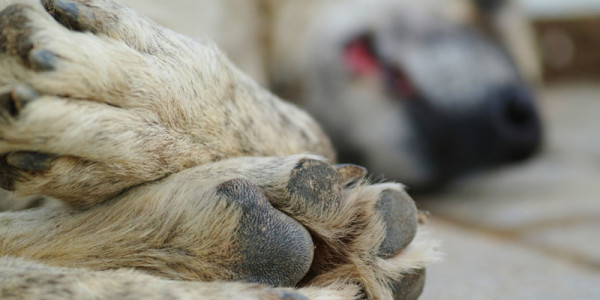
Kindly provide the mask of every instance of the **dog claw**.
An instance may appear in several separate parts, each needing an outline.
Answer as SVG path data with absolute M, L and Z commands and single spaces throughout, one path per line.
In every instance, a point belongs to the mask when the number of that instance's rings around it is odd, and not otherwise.
M 57 56 L 52 52 L 48 50 L 44 49 L 35 49 L 30 52 L 28 56 L 29 61 L 33 70 L 42 71 L 51 71 L 55 69 L 55 65 L 57 60 Z
M 19 85 L 13 89 L 4 93 L 0 96 L 0 108 L 9 114 L 14 117 L 18 115 L 28 104 L 38 98 L 39 94 L 35 91 L 28 87 L 23 85 Z
M 334 166 L 339 175 L 340 179 L 342 185 L 346 185 L 351 183 L 357 179 L 367 176 L 367 171 L 364 167 L 352 164 L 338 164 Z
M 309 300 L 309 298 L 299 293 L 292 291 L 278 291 L 274 292 L 270 292 L 267 299 L 271 299 L 271 298 L 279 300 Z
M 11 96 L 14 102 L 15 109 L 19 112 L 26 107 L 26 105 L 40 97 L 40 95 L 34 90 L 27 86 L 23 85 L 19 85 L 12 91 Z
M 88 31 L 95 32 L 97 25 L 95 21 L 95 17 L 88 7 L 82 4 L 66 0 L 42 0 L 42 3 L 48 13 L 52 15 L 55 20 L 67 28 L 76 31 Z

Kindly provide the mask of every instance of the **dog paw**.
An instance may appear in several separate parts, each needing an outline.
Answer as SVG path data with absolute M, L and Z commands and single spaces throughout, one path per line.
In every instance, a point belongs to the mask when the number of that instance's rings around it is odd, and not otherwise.
M 416 258 L 415 251 L 411 246 L 416 239 L 418 228 L 418 215 L 416 205 L 400 184 L 391 183 L 369 184 L 364 177 L 366 173 L 364 168 L 351 165 L 333 165 L 318 156 L 297 155 L 284 158 L 248 158 L 243 160 L 229 162 L 233 166 L 231 172 L 243 174 L 261 188 L 274 207 L 294 219 L 307 228 L 311 235 L 315 247 L 313 260 L 307 275 L 302 279 L 300 286 L 306 285 L 327 286 L 340 280 L 361 286 L 365 295 L 371 299 L 384 299 L 414 290 L 416 294 L 420 293 L 421 276 L 418 280 L 410 280 L 413 270 L 423 268 L 429 258 L 424 257 Z M 219 170 L 226 170 L 226 166 L 219 166 Z
M 0 172 L 0 186 L 5 189 L 16 191 L 22 195 L 41 194 L 57 198 L 78 207 L 86 207 L 102 201 L 111 197 L 130 186 L 162 177 L 169 173 L 183 168 L 178 161 L 166 166 L 169 160 L 161 159 L 161 153 L 150 147 L 144 146 L 145 142 L 160 147 L 180 146 L 174 149 L 187 149 L 183 142 L 175 140 L 171 131 L 157 124 L 149 124 L 145 119 L 147 114 L 92 101 L 43 94 L 24 84 L 18 84 L 0 87 Z M 184 156 L 173 152 L 176 161 Z
M 415 205 L 411 198 L 403 191 L 398 189 L 387 189 L 382 191 L 376 204 L 376 210 L 385 225 L 386 231 L 384 240 L 382 242 L 378 251 L 378 256 L 385 258 L 389 258 L 394 256 L 400 251 L 408 246 L 416 234 L 417 228 L 417 210 Z
M 259 187 L 247 180 L 241 179 L 233 179 L 220 184 L 217 188 L 217 194 L 222 195 L 228 204 L 238 207 L 242 211 L 236 236 L 237 252 L 242 254 L 238 264 L 234 268 L 235 280 L 264 283 L 273 286 L 285 286 L 290 287 L 294 286 L 304 277 L 310 266 L 313 256 L 313 243 L 307 230 L 296 221 L 273 207 L 269 202 Z
M 305 113 L 280 101 L 240 74 L 214 45 L 195 41 L 162 28 L 130 9 L 108 0 L 45 0 L 39 5 L 15 4 L 4 7 L 0 15 L 0 156 L 7 156 L 13 152 L 42 153 L 36 157 L 24 153 L 5 162 L 16 166 L 3 180 L 5 186 L 10 186 L 22 195 L 43 194 L 56 198 L 74 206 L 85 207 L 102 202 L 132 186 L 155 180 L 194 166 L 239 156 L 282 156 L 306 152 L 327 155 L 332 153 L 329 142 L 320 129 Z M 56 159 L 37 163 L 45 154 Z M 39 170 L 48 167 L 51 172 Z
M 422 290 L 424 282 L 424 266 L 427 259 L 417 260 L 413 259 L 414 249 L 410 249 L 418 230 L 418 213 L 415 203 L 400 184 L 390 183 L 368 184 L 363 177 L 365 173 L 364 169 L 354 166 L 334 166 L 322 160 L 305 158 L 299 160 L 290 171 L 285 190 L 287 205 L 277 205 L 281 200 L 274 200 L 274 206 L 282 210 L 308 228 L 312 235 L 315 246 L 314 260 L 308 273 L 303 279 L 302 284 L 322 286 L 341 280 L 360 285 L 368 299 L 416 299 Z
M 169 181 L 178 182 L 190 177 L 200 181 L 237 182 L 255 185 L 263 202 L 269 201 L 272 209 L 292 219 L 307 229 L 313 246 L 311 263 L 295 287 L 325 287 L 341 284 L 360 287 L 364 296 L 370 299 L 411 299 L 412 295 L 420 295 L 425 275 L 418 271 L 437 258 L 437 243 L 429 240 L 420 232 L 418 212 L 415 203 L 400 184 L 392 183 L 371 184 L 363 177 L 367 174 L 364 168 L 352 165 L 332 165 L 323 158 L 315 155 L 293 155 L 284 157 L 245 157 L 233 158 L 185 170 L 170 177 Z M 238 222 L 242 228 L 258 228 L 252 219 L 242 219 Z M 305 246 L 295 247 L 295 243 L 287 242 L 288 246 L 282 248 L 303 253 Z M 261 244 L 247 243 L 249 249 L 263 249 Z M 274 218 L 265 211 L 258 220 Z M 237 193 L 248 199 L 257 198 L 246 193 Z M 273 258 L 277 261 L 280 256 L 274 250 Z M 271 244 L 276 245 L 281 244 L 274 240 Z M 286 234 L 284 230 L 274 234 Z M 260 250 L 260 254 L 271 251 Z M 260 235 L 254 233 L 247 236 Z

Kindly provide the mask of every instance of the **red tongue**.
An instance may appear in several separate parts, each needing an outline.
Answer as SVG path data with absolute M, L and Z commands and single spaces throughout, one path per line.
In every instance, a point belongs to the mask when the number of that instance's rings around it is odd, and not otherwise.
M 380 69 L 379 63 L 370 50 L 369 44 L 367 40 L 363 38 L 359 38 L 351 42 L 346 46 L 344 54 L 344 60 L 345 64 L 351 71 L 360 75 L 367 75 L 372 74 L 376 72 Z

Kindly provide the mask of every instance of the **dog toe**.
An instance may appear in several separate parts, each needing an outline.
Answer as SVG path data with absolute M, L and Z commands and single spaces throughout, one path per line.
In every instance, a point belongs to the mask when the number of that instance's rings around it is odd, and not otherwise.
M 238 236 L 236 241 L 243 257 L 236 268 L 237 280 L 265 283 L 274 286 L 295 286 L 308 271 L 312 261 L 314 245 L 308 231 L 296 221 L 272 207 L 258 186 L 245 179 L 234 179 L 223 183 L 218 188 L 218 193 L 223 194 L 229 203 L 240 208 L 242 215 L 238 229 Z
M 342 189 L 338 172 L 329 164 L 323 161 L 312 159 L 301 159 L 292 171 L 287 185 L 287 189 L 291 196 L 303 199 L 309 206 L 316 207 L 321 207 L 324 212 L 339 205 Z
M 42 0 L 42 4 L 48 13 L 53 16 L 56 21 L 69 29 L 76 31 L 84 31 L 97 32 L 101 24 L 101 23 L 96 20 L 96 16 L 90 8 L 84 4 L 73 1 L 63 0 Z
M 30 103 L 34 101 L 41 96 L 34 90 L 24 85 L 19 85 L 9 91 L 4 93 L 0 93 L 0 114 L 8 115 L 12 117 L 18 116 L 21 111 Z
M 418 299 L 422 292 L 424 287 L 426 275 L 425 269 L 423 268 L 415 271 L 411 273 L 404 274 L 402 278 L 398 281 L 392 284 L 392 289 L 395 300 L 414 300 Z
M 414 201 L 403 191 L 389 189 L 381 192 L 379 200 L 376 205 L 376 209 L 379 213 L 385 224 L 386 228 L 386 232 L 385 237 L 378 251 L 378 256 L 385 258 L 389 258 L 395 255 L 408 246 L 416 234 L 418 221 L 417 218 L 417 210 Z

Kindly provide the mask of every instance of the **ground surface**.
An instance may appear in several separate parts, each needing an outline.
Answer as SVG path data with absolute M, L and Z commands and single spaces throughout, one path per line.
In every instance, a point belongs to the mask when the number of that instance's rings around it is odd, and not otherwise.
M 432 227 L 435 234 L 443 239 L 442 249 L 446 254 L 445 260 L 428 268 L 428 280 L 421 300 L 488 299 L 600 299 L 600 85 L 578 83 L 557 85 L 544 89 L 540 96 L 546 124 L 545 150 L 539 156 L 525 163 L 471 176 L 437 196 L 418 197 L 419 206 L 432 212 Z

